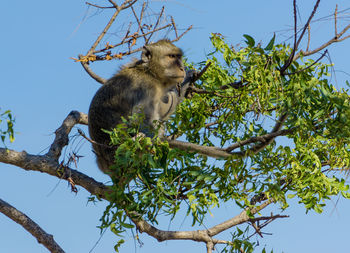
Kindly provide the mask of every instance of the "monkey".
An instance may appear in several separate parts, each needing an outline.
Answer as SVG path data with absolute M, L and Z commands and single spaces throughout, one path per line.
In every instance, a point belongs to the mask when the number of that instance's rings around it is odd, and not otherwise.
M 108 174 L 111 173 L 110 167 L 114 162 L 114 153 L 117 147 L 110 147 L 110 136 L 102 130 L 112 130 L 117 124 L 122 123 L 122 117 L 126 118 L 135 113 L 144 113 L 144 119 L 141 128 L 146 136 L 152 137 L 147 128 L 154 128 L 154 121 L 166 121 L 175 111 L 177 106 L 183 99 L 188 88 L 193 72 L 187 75 L 182 61 L 183 54 L 182 50 L 174 45 L 166 38 L 155 43 L 146 45 L 142 48 L 141 59 L 132 62 L 124 66 L 97 91 L 92 100 L 89 108 L 88 119 L 88 126 L 94 152 L 96 156 L 97 164 L 101 171 Z M 160 135 L 164 134 L 164 130 L 160 130 Z

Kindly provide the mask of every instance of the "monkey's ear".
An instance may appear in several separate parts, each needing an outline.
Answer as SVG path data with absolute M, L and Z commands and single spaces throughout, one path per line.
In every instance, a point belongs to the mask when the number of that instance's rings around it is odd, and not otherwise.
M 151 59 L 151 53 L 150 49 L 146 46 L 145 45 L 142 49 L 141 60 L 146 63 L 150 61 L 149 60 Z

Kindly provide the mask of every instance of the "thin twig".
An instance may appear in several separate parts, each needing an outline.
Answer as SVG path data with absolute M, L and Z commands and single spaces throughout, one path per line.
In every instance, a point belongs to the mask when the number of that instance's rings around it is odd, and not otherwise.
M 304 36 L 305 32 L 310 24 L 310 23 L 316 12 L 318 8 L 320 1 L 321 0 L 317 0 L 316 5 L 315 3 L 314 8 L 305 25 L 297 41 L 296 42 L 297 34 L 296 30 L 297 28 L 296 8 L 296 0 L 293 1 L 294 11 L 294 44 L 292 52 L 286 63 L 284 65 L 280 70 L 280 73 L 283 75 L 285 71 L 290 65 L 293 61 L 294 61 L 296 52 L 298 49 L 300 43 Z
M 324 52 L 318 59 L 308 66 L 302 69 L 295 72 L 289 73 L 285 73 L 285 75 L 292 75 L 300 73 L 310 68 L 316 64 L 328 53 L 328 49 L 327 48 Z
M 114 8 L 118 9 L 119 8 L 117 4 L 113 1 L 112 0 L 108 0 L 114 7 Z
M 80 62 L 84 69 L 90 76 L 91 77 L 98 82 L 102 84 L 104 84 L 108 81 L 107 80 L 99 76 L 95 73 L 92 70 L 89 66 L 90 65 L 86 62 L 82 61 Z M 80 59 L 84 56 L 80 55 L 79 54 L 79 59 Z
M 109 29 L 120 12 L 121 10 L 122 9 L 118 8 L 113 15 L 109 21 L 106 26 L 96 40 L 92 46 L 89 50 L 86 55 L 90 55 L 93 54 L 94 51 L 97 46 L 105 35 Z
M 137 17 L 136 13 L 133 7 L 131 7 L 131 9 L 138 24 L 138 27 L 137 34 L 140 30 L 142 34 L 145 34 L 144 33 L 141 22 L 143 14 L 143 10 L 145 3 L 145 1 L 141 11 L 141 16 L 139 20 L 138 15 Z M 147 41 L 146 37 L 143 36 L 143 37 L 145 41 L 146 44 Z
M 310 50 L 309 49 L 311 38 L 311 27 L 309 24 L 308 29 L 308 39 L 306 51 Z
M 171 24 L 168 24 L 164 26 L 154 30 L 148 32 L 143 34 L 140 34 L 134 37 L 136 39 L 141 38 L 139 37 L 143 37 L 155 32 L 162 30 L 171 26 Z M 103 52 L 111 48 L 114 48 L 122 45 L 126 43 L 127 42 L 123 41 L 121 42 L 116 44 L 109 47 L 110 48 L 105 48 L 98 50 L 94 51 L 93 54 L 95 54 Z
M 279 136 L 283 136 L 292 133 L 295 129 L 296 128 L 292 128 L 290 129 L 286 129 L 273 132 L 261 136 L 253 137 L 243 141 L 240 141 L 226 148 L 225 151 L 230 152 L 237 148 L 242 147 L 249 144 L 258 142 L 265 143 L 272 138 L 278 137 Z
M 294 60 L 298 59 L 301 56 L 299 55 L 307 56 L 312 55 L 324 49 L 334 43 L 340 42 L 349 38 L 350 38 L 350 35 L 344 36 L 346 37 L 341 38 L 344 34 L 344 33 L 350 29 L 350 24 L 349 24 L 339 33 L 333 38 L 328 41 L 322 45 L 315 49 L 310 51 L 306 51 L 300 50 L 296 56 L 295 54 Z
M 338 8 L 338 4 L 336 4 L 336 6 L 334 14 L 334 19 L 335 33 L 335 37 L 336 37 L 338 33 L 337 32 L 337 16 Z
M 178 38 L 178 34 L 174 19 L 171 15 L 171 21 L 175 32 L 176 38 Z
M 81 129 L 79 129 L 77 130 L 80 135 L 85 139 L 91 143 L 97 145 L 102 146 L 108 148 L 113 148 L 113 146 L 108 145 L 100 143 L 97 142 L 89 138 L 85 135 Z
M 147 44 L 148 44 L 157 27 L 164 12 L 164 7 L 165 9 L 164 5 L 161 10 L 157 20 L 155 24 L 152 32 L 148 38 L 146 40 Z M 171 25 L 170 23 L 169 25 Z
M 192 25 L 186 29 L 178 38 L 172 40 L 172 42 L 175 42 L 181 39 L 188 31 L 192 29 L 193 26 Z
M 85 2 L 86 4 L 94 7 L 102 9 L 107 9 L 114 8 L 116 7 L 112 6 L 105 7 L 97 5 L 87 2 Z

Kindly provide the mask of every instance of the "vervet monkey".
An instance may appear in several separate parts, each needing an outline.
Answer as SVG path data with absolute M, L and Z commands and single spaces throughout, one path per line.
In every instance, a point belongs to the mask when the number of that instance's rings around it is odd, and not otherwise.
M 161 121 L 169 118 L 183 98 L 189 85 L 192 73 L 185 78 L 186 74 L 182 60 L 183 52 L 168 40 L 160 40 L 158 42 L 144 46 L 142 52 L 140 60 L 131 63 L 125 66 L 102 86 L 96 93 L 91 102 L 88 115 L 89 119 L 89 132 L 91 139 L 95 142 L 92 146 L 97 158 L 97 163 L 100 169 L 106 173 L 111 172 L 110 167 L 114 162 L 114 156 L 115 148 L 110 147 L 110 136 L 101 130 L 111 130 L 118 124 L 122 122 L 121 117 L 127 118 L 134 113 L 144 113 L 144 120 L 142 130 L 144 130 L 146 135 L 150 136 L 146 128 L 153 127 L 154 121 Z

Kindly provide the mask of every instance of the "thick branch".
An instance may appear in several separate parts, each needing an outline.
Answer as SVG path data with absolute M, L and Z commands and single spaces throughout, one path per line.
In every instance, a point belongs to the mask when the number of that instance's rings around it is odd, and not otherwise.
M 68 145 L 68 141 L 69 141 L 68 135 L 73 127 L 77 124 L 83 124 L 87 125 L 88 123 L 88 117 L 86 114 L 78 112 L 79 111 L 71 111 L 70 113 L 65 120 L 64 120 L 62 124 L 55 132 L 56 137 L 47 154 L 47 156 L 51 157 L 54 159 L 58 160 L 61 154 L 61 152 L 64 146 Z
M 227 158 L 232 155 L 232 154 L 221 148 L 208 146 L 203 146 L 187 142 L 185 142 L 177 140 L 167 140 L 171 148 L 176 148 L 187 151 L 191 151 L 199 153 L 203 155 L 215 158 Z
M 62 167 L 56 160 L 46 155 L 31 155 L 24 151 L 20 152 L 3 148 L 0 148 L 0 162 L 8 164 L 14 165 L 29 171 L 36 171 L 48 174 L 64 180 L 72 179 L 76 185 L 80 185 L 92 194 L 103 198 L 108 188 L 103 184 L 84 174 L 78 171 L 65 166 Z
M 0 162 L 14 165 L 26 170 L 37 171 L 44 173 L 72 182 L 76 185 L 80 185 L 93 195 L 99 196 L 100 198 L 108 200 L 107 195 L 108 187 L 103 184 L 84 174 L 58 163 L 58 159 L 56 158 L 63 148 L 67 143 L 68 134 L 74 125 L 78 123 L 87 124 L 87 117 L 85 114 L 73 111 L 67 117 L 60 128 L 56 132 L 56 138 L 47 155 L 33 155 L 29 154 L 24 151 L 20 152 L 3 148 L 0 148 Z M 251 220 L 251 216 L 248 216 L 248 209 L 237 216 L 207 230 L 187 231 L 166 231 L 160 230 L 149 224 L 138 215 L 133 214 L 129 216 L 140 232 L 145 232 L 160 241 L 169 240 L 191 240 L 206 243 L 208 251 L 218 240 L 211 237 L 229 228 L 247 221 Z M 231 154 L 219 148 L 211 147 L 204 147 L 197 145 L 173 140 L 168 143 L 174 147 L 182 147 L 196 149 L 201 153 L 205 154 L 209 152 L 210 155 L 221 157 L 227 157 Z M 253 215 L 274 201 L 268 200 L 260 206 L 249 210 L 249 214 Z
M 243 211 L 238 215 L 222 223 L 212 227 L 208 229 L 208 232 L 210 236 L 214 236 L 232 227 L 243 223 L 248 221 L 252 219 L 251 216 L 257 213 L 275 201 L 271 199 L 265 202 L 259 206 L 252 209 L 250 209 L 250 216 L 248 216 L 248 211 L 249 209 Z
M 255 214 L 263 209 L 273 202 L 273 199 L 272 199 L 265 202 L 261 205 L 255 208 L 249 209 L 243 211 L 238 215 L 230 219 L 207 230 L 187 231 L 166 231 L 160 230 L 149 224 L 143 220 L 131 219 L 141 233 L 144 232 L 155 238 L 159 241 L 172 240 L 192 240 L 206 243 L 216 241 L 212 237 L 232 227 L 254 219 L 251 218 L 251 216 L 248 216 L 248 210 L 251 215 Z
M 0 212 L 7 216 L 8 217 L 12 220 L 19 224 L 30 233 L 37 239 L 38 243 L 43 244 L 50 252 L 57 253 L 64 253 L 63 249 L 57 244 L 53 238 L 53 236 L 47 233 L 36 223 L 32 220 L 26 215 L 18 210 L 17 209 L 1 199 L 0 200 Z

